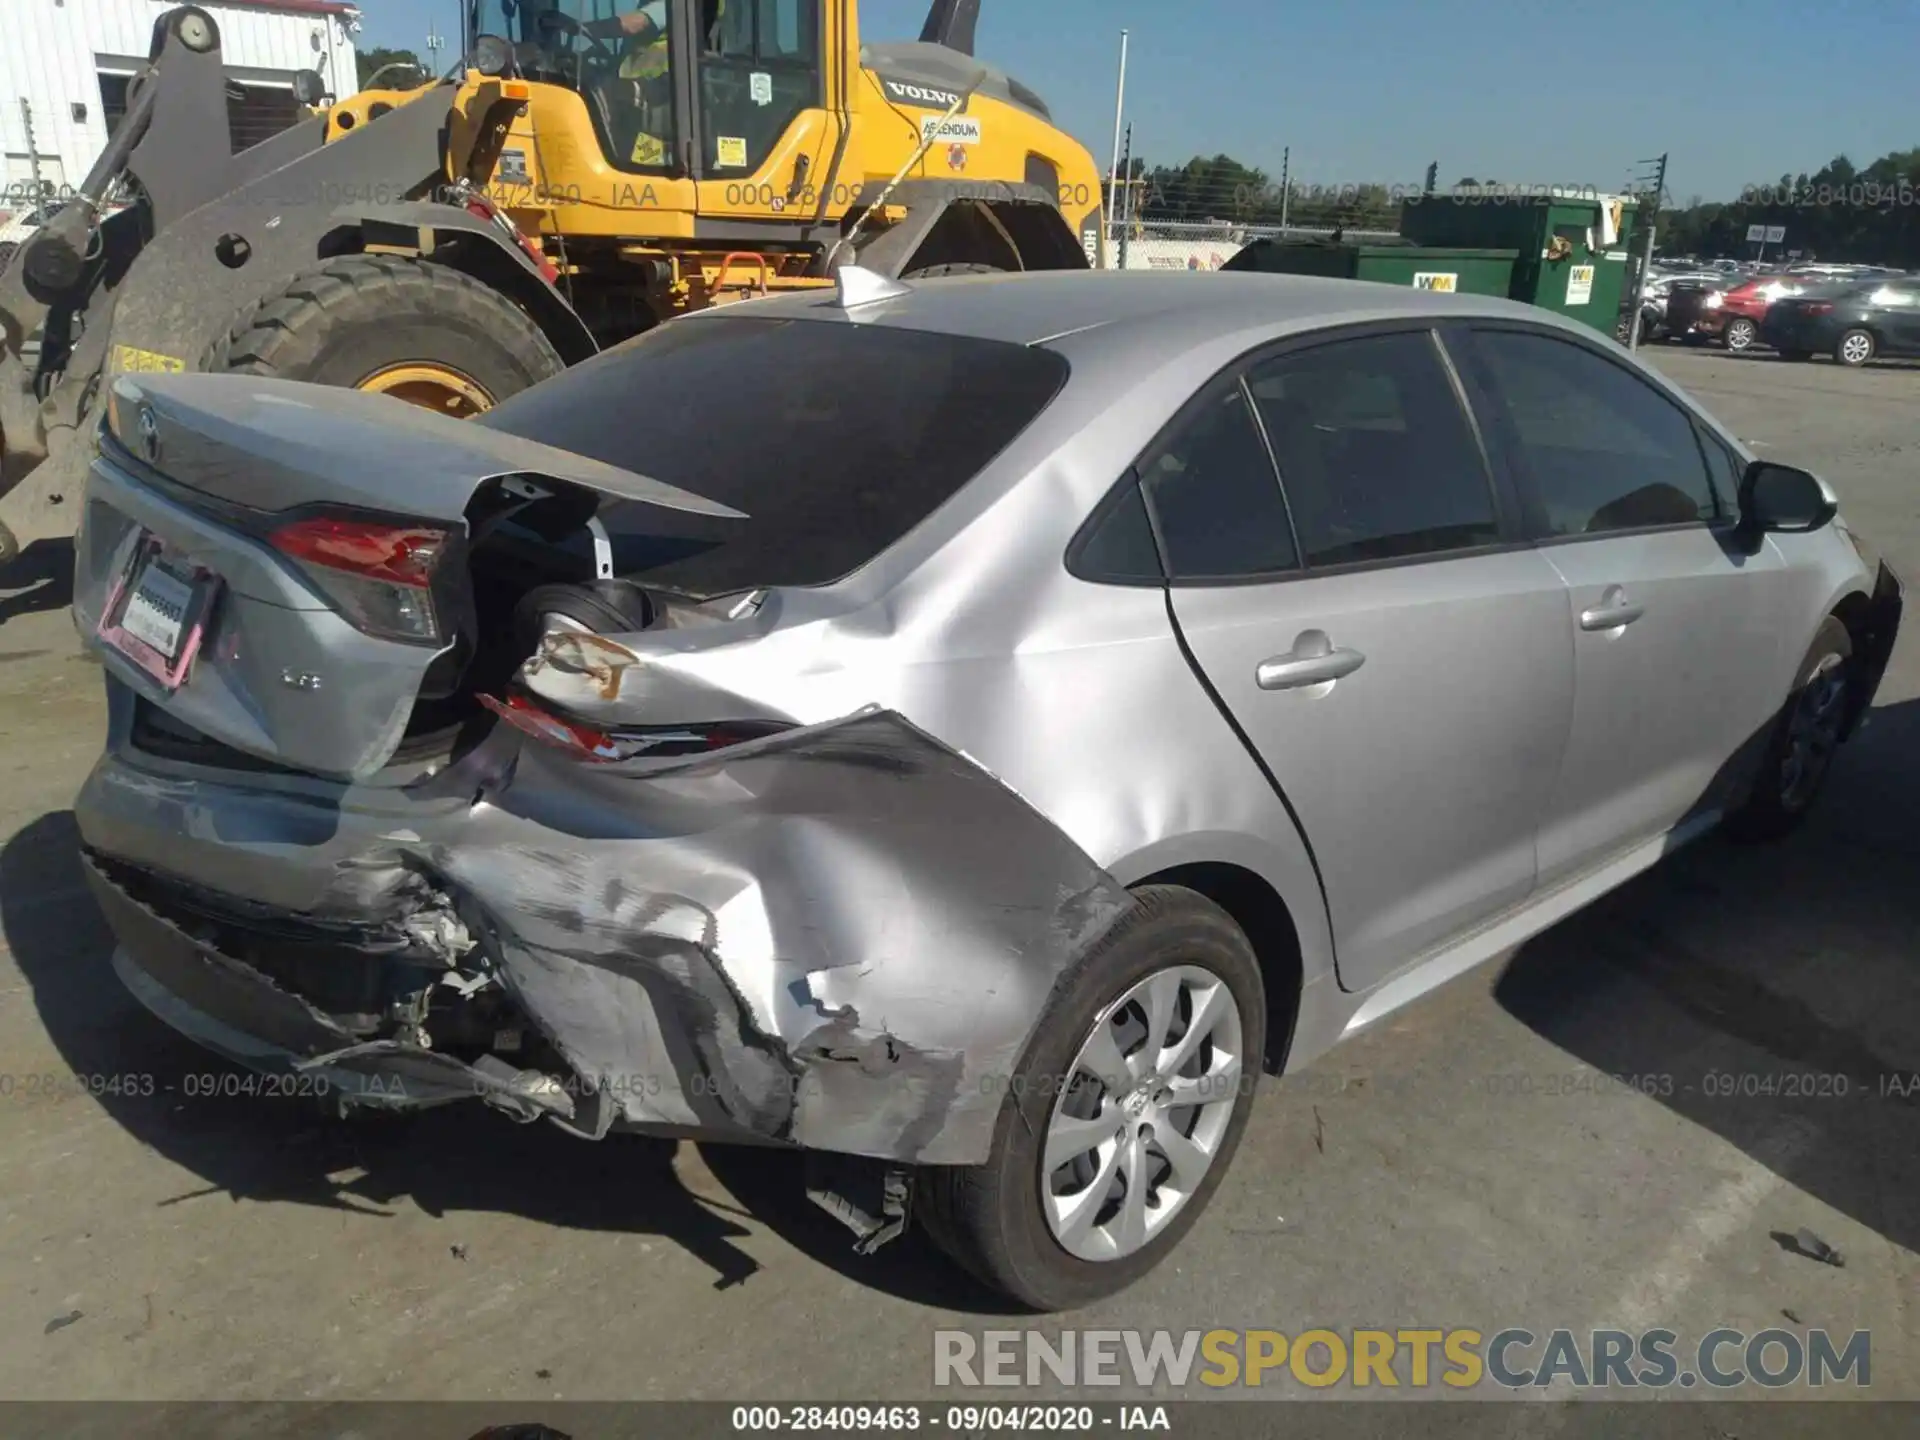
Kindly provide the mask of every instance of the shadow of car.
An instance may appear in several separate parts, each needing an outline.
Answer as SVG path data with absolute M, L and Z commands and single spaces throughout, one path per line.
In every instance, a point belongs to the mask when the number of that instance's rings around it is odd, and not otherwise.
M 1752 848 L 1710 842 L 1678 855 L 1521 948 L 1495 986 L 1496 999 L 1515 1017 L 1596 1072 L 1630 1085 L 1772 1169 L 1792 1185 L 1909 1251 L 1920 1249 L 1920 973 L 1914 968 L 1912 937 L 1920 932 L 1920 890 L 1915 889 L 1911 820 L 1920 810 L 1920 700 L 1873 711 L 1844 775 L 1836 775 L 1826 807 L 1789 846 Z

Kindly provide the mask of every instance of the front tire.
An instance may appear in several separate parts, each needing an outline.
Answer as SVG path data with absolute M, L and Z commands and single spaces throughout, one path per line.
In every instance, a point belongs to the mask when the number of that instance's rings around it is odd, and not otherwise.
M 1071 1309 L 1123 1290 L 1158 1265 L 1196 1222 L 1228 1168 L 1245 1127 L 1264 1047 L 1266 1000 L 1258 963 L 1244 933 L 1218 905 L 1182 887 L 1151 886 L 1136 893 L 1137 906 L 1061 980 L 1001 1106 L 987 1163 L 922 1171 L 917 1188 L 923 1222 L 939 1246 L 983 1282 L 1038 1311 Z
M 1745 842 L 1781 839 L 1802 824 L 1826 782 L 1849 717 L 1858 680 L 1850 634 L 1838 619 L 1829 615 L 1821 625 L 1772 730 L 1749 797 L 1725 822 L 1729 834 Z
M 380 392 L 454 418 L 468 418 L 561 371 L 565 364 L 536 323 L 507 297 L 459 271 L 419 260 L 389 256 L 348 256 L 298 278 L 244 315 L 208 357 L 203 369 L 277 377 Z
M 1859 368 L 1867 364 L 1874 356 L 1877 350 L 1877 345 L 1872 333 L 1863 328 L 1852 328 L 1842 335 L 1836 347 L 1835 358 L 1839 364 L 1848 368 Z

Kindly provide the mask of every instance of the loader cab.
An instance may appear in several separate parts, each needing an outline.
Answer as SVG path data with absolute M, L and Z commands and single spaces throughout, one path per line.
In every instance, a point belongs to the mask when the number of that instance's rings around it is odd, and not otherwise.
M 582 96 L 606 164 L 625 173 L 701 181 L 700 211 L 739 211 L 749 188 L 762 203 L 745 209 L 782 211 L 816 164 L 826 132 L 827 38 L 822 27 L 826 0 L 473 0 L 469 12 L 469 54 L 479 36 L 495 35 L 509 43 L 512 68 L 522 79 L 569 88 Z M 777 160 L 787 181 L 797 172 L 801 183 L 750 185 Z

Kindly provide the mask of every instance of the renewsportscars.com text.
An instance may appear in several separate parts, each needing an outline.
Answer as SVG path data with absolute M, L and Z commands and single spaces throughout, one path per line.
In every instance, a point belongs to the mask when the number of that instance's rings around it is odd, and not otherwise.
M 1488 1332 L 1467 1328 L 1311 1329 L 1290 1336 L 1277 1330 L 1067 1330 L 1051 1334 L 1037 1330 L 935 1331 L 933 1379 L 937 1387 L 1131 1386 L 1149 1388 L 1284 1386 L 1378 1388 L 1471 1387 L 1613 1389 L 1870 1386 L 1871 1332 L 1855 1331 L 1838 1340 L 1827 1331 L 1714 1329 L 1689 1344 L 1672 1330 L 1556 1329 L 1542 1334 L 1518 1327 Z

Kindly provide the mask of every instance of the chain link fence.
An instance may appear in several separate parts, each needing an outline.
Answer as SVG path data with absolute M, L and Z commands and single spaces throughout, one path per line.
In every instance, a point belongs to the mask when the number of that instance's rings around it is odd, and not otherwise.
M 1290 179 L 1274 183 L 1264 173 L 1219 155 L 1210 160 L 1199 156 L 1177 168 L 1136 169 L 1133 178 L 1118 187 L 1117 216 L 1109 231 L 1109 264 L 1129 270 L 1218 270 L 1246 245 L 1258 239 L 1331 240 L 1374 243 L 1399 239 L 1403 206 L 1408 202 L 1474 204 L 1532 203 L 1545 195 L 1598 196 L 1592 185 L 1512 185 L 1463 179 L 1448 187 L 1434 182 L 1321 184 Z
M 1113 267 L 1129 270 L 1217 270 L 1248 244 L 1260 239 L 1330 240 L 1336 237 L 1362 243 L 1398 238 L 1397 228 L 1347 228 L 1343 226 L 1249 225 L 1221 222 L 1140 221 L 1112 226 L 1109 238 L 1109 257 Z

